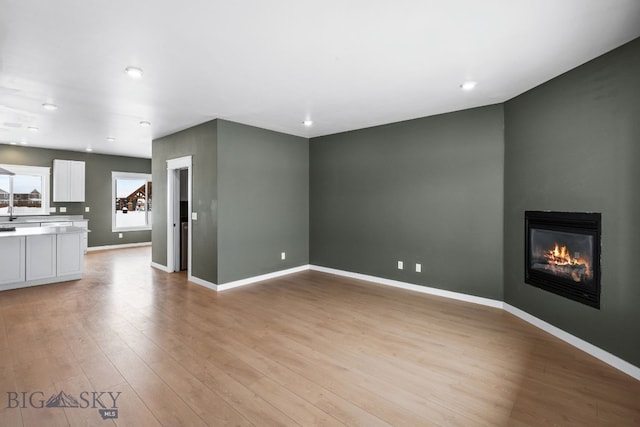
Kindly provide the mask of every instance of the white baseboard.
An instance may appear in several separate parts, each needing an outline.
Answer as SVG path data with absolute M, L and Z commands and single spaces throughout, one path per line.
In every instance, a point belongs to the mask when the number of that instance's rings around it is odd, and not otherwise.
M 138 247 L 146 246 L 150 246 L 153 242 L 142 242 L 138 243 L 134 243 L 114 245 L 98 246 L 88 247 L 87 250 L 88 252 L 95 251 L 107 250 L 120 249 Z
M 419 285 L 368 275 L 319 266 L 311 265 L 309 269 L 313 270 L 342 276 L 362 280 L 368 281 L 380 284 L 438 296 L 482 305 L 502 309 L 504 304 L 502 301 L 481 297 L 425 286 Z
M 600 348 L 538 318 L 522 310 L 504 302 L 504 310 L 539 328 L 598 359 L 640 381 L 640 368 Z
M 303 271 L 309 270 L 310 266 L 308 265 L 304 265 L 302 266 L 296 267 L 285 270 L 278 271 L 262 275 L 244 279 L 239 280 L 217 285 L 217 290 L 221 291 L 243 286 L 262 281 L 279 277 Z
M 188 277 L 188 281 L 190 281 L 198 285 L 211 289 L 215 291 L 220 291 L 219 286 L 213 283 L 197 277 L 189 275 Z
M 167 267 L 167 266 L 154 262 L 151 262 L 151 267 L 168 273 L 172 273 Z

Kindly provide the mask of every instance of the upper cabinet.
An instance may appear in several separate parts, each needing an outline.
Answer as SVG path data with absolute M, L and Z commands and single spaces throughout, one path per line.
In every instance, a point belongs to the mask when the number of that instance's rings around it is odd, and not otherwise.
M 54 159 L 53 164 L 53 202 L 85 202 L 85 162 L 81 161 L 65 160 Z

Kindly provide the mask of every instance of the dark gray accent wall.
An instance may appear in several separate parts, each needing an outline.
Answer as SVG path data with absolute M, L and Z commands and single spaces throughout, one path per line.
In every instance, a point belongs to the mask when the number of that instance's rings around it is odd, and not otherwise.
M 219 199 L 218 248 L 219 284 L 309 264 L 309 144 L 307 139 L 222 120 L 218 120 L 218 190 Z M 286 260 L 281 260 L 281 252 L 286 252 Z
M 640 258 L 640 165 L 640 38 L 569 72 L 505 103 L 505 234 L 504 253 L 506 302 L 612 353 L 640 367 L 640 283 L 637 263 Z M 602 213 L 602 277 L 601 310 L 595 309 L 539 289 L 524 283 L 524 210 L 586 211 Z
M 144 173 L 151 173 L 151 160 L 147 159 L 70 151 L 6 145 L 2 144 L 0 148 L 0 163 L 47 167 L 53 168 L 53 159 L 76 160 L 85 161 L 85 202 L 51 202 L 50 205 L 57 208 L 66 207 L 68 212 L 64 213 L 59 212 L 51 215 L 81 215 L 89 220 L 88 246 L 92 247 L 147 242 L 151 242 L 151 231 L 141 231 L 123 232 L 123 239 L 118 238 L 118 233 L 112 233 L 112 218 L 111 214 L 112 204 L 112 171 Z M 53 179 L 50 179 L 52 199 L 52 194 Z M 91 212 L 85 212 L 85 207 L 89 207 Z
M 192 210 L 198 214 L 198 221 L 192 221 L 192 275 L 212 283 L 217 283 L 218 268 L 217 259 L 217 141 L 217 119 L 152 141 L 152 173 L 154 189 L 154 209 L 152 239 L 153 243 L 152 254 L 152 262 L 167 266 L 167 160 L 188 156 L 192 156 Z
M 503 105 L 494 105 L 312 139 L 310 145 L 310 218 L 311 264 L 360 273 L 484 297 L 502 299 L 503 189 Z M 397 270 L 397 260 L 405 261 L 405 270 Z M 422 273 L 415 273 L 415 263 L 422 263 Z

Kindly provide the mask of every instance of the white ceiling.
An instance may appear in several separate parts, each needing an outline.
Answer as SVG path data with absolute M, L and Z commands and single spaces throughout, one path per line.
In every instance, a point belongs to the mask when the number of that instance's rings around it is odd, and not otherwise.
M 327 0 L 319 1 L 297 0 L 105 0 L 0 0 L 0 142 L 83 151 L 88 147 L 99 153 L 151 157 L 151 140 L 218 117 L 296 135 L 312 137 L 505 101 L 547 80 L 640 36 L 640 0 Z M 123 72 L 128 65 L 144 69 L 143 79 L 133 80 Z M 467 79 L 479 82 L 474 92 L 461 91 L 460 84 Z M 41 108 L 46 101 L 60 106 L 54 113 Z M 311 117 L 314 126 L 305 129 L 301 121 Z M 152 122 L 150 129 L 138 126 L 141 119 Z M 30 125 L 40 129 L 36 133 L 27 129 Z

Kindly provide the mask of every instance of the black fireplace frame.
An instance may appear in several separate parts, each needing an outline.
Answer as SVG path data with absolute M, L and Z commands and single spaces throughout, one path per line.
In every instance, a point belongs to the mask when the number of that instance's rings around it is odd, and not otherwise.
M 601 255 L 601 213 L 565 212 L 539 211 L 525 211 L 525 283 L 532 285 L 584 304 L 600 309 L 601 271 L 600 259 Z M 539 229 L 593 236 L 592 268 L 593 278 L 590 285 L 586 286 L 582 284 L 578 285 L 571 280 L 531 268 L 531 229 Z

